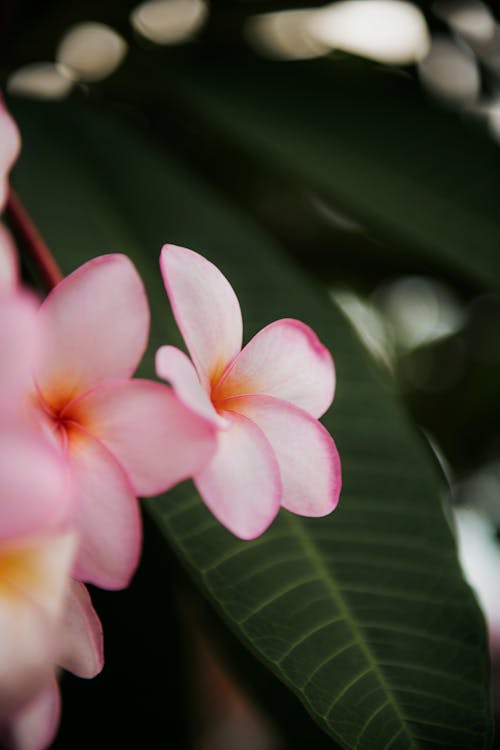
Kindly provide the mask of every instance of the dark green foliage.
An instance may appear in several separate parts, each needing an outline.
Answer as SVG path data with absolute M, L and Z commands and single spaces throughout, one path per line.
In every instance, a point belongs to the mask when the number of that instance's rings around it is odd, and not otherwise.
M 298 696 L 315 719 L 341 746 L 393 750 L 412 748 L 486 748 L 489 742 L 489 671 L 483 618 L 459 568 L 453 537 L 441 504 L 442 485 L 437 471 L 388 383 L 376 372 L 345 320 L 330 302 L 325 291 L 301 275 L 277 247 L 246 217 L 223 201 L 167 154 L 152 147 L 115 121 L 91 113 L 89 107 L 17 104 L 13 109 L 24 135 L 24 152 L 14 176 L 15 185 L 67 273 L 89 258 L 110 250 L 130 254 L 146 283 L 153 313 L 152 345 L 143 372 L 152 376 L 151 355 L 160 343 L 179 342 L 159 276 L 157 256 L 165 240 L 195 248 L 219 265 L 232 283 L 241 301 L 247 337 L 275 318 L 292 315 L 310 323 L 334 354 L 339 384 L 334 404 L 324 420 L 337 442 L 343 463 L 344 489 L 338 510 L 326 519 L 307 520 L 282 512 L 268 533 L 254 542 L 240 542 L 223 529 L 206 510 L 190 483 L 184 484 L 162 498 L 147 502 L 147 507 L 200 586 L 236 634 Z

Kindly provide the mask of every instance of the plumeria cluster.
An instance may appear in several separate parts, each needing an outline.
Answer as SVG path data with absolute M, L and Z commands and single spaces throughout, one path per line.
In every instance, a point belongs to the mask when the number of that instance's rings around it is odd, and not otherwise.
M 74 505 L 73 495 L 62 456 L 43 432 L 36 427 L 26 407 L 26 396 L 32 389 L 32 364 L 42 346 L 36 299 L 18 286 L 15 252 L 10 234 L 3 227 L 0 237 L 0 550 L 0 729 L 3 741 L 10 747 L 28 749 L 47 746 L 57 725 L 59 709 L 59 696 L 55 680 L 55 670 L 60 665 L 88 678 L 100 670 L 102 662 L 102 637 L 100 627 L 85 587 L 70 576 L 77 540 L 70 522 Z M 6 174 L 19 149 L 19 137 L 14 123 L 2 107 L 0 113 L 0 209 L 4 206 L 7 190 Z
M 208 507 L 222 524 L 241 539 L 253 539 L 268 528 L 281 506 L 301 515 L 322 516 L 334 509 L 340 492 L 340 464 L 333 440 L 318 420 L 333 400 L 335 377 L 332 359 L 311 329 L 298 321 L 285 318 L 266 327 L 242 349 L 242 316 L 235 293 L 221 272 L 205 258 L 185 248 L 164 246 L 160 266 L 172 308 L 192 360 L 175 347 L 163 346 L 156 357 L 157 374 L 170 385 L 132 377 L 148 344 L 149 310 L 142 282 L 129 258 L 118 254 L 101 256 L 87 263 L 58 284 L 41 304 L 18 283 L 13 242 L 2 229 L 0 245 L 0 741 L 17 750 L 41 750 L 50 744 L 58 726 L 60 701 L 56 675 L 63 668 L 85 678 L 96 676 L 103 666 L 102 630 L 85 585 L 89 583 L 111 590 L 126 587 L 137 565 L 141 546 L 141 518 L 137 497 L 156 495 L 191 477 Z M 8 171 L 19 149 L 19 136 L 12 120 L 0 105 L 0 210 L 6 198 Z

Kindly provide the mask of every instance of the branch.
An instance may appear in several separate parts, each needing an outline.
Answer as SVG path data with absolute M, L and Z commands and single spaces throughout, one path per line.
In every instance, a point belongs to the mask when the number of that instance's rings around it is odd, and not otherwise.
M 15 191 L 11 189 L 8 198 L 6 210 L 14 229 L 25 246 L 28 253 L 41 275 L 43 282 L 49 291 L 62 280 L 63 275 L 56 261 L 41 235 Z

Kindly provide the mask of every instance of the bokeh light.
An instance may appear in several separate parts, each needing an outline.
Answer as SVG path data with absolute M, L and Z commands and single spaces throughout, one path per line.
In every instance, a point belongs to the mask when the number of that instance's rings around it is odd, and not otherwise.
M 458 301 L 450 288 L 431 278 L 413 276 L 401 278 L 382 286 L 375 292 L 374 299 L 385 315 L 392 329 L 395 340 L 400 347 L 408 350 L 444 338 L 460 330 L 464 321 L 464 315 Z
M 483 3 L 478 0 L 447 0 L 447 1 L 435 3 L 433 7 L 434 13 L 440 18 L 448 23 L 455 32 L 471 40 L 478 42 L 487 42 L 491 40 L 495 33 L 495 20 L 490 10 Z
M 475 591 L 486 617 L 489 629 L 491 646 L 494 653 L 500 657 L 500 600 L 499 591 L 500 569 L 500 547 L 495 536 L 495 531 L 491 523 L 483 516 L 472 508 L 459 507 L 455 511 L 455 517 L 458 534 L 459 556 L 465 576 Z
M 147 40 L 159 45 L 178 44 L 186 41 L 193 37 L 200 29 L 208 16 L 208 8 L 204 0 L 150 0 L 136 7 L 129 18 L 134 29 Z
M 379 311 L 371 304 L 349 290 L 334 290 L 331 295 L 334 301 L 342 311 L 351 324 L 359 338 L 371 355 L 388 369 L 392 370 L 394 359 L 394 349 L 392 341 L 384 320 Z
M 123 60 L 127 51 L 127 45 L 124 39 L 114 30 L 105 24 L 93 22 L 84 22 L 71 27 L 65 34 L 61 40 L 56 53 L 56 60 L 72 73 L 76 80 L 87 82 L 99 81 L 107 77 L 116 70 Z
M 478 97 L 481 83 L 479 71 L 476 59 L 473 53 L 463 45 L 459 46 L 449 38 L 442 36 L 438 36 L 433 39 L 428 55 L 419 62 L 418 68 L 420 77 L 426 88 L 434 94 L 444 98 L 463 103 L 471 102 Z
M 429 47 L 429 34 L 423 14 L 414 4 L 398 0 L 346 0 L 320 8 L 308 21 L 308 27 L 312 37 L 318 41 L 334 48 L 346 51 L 384 63 L 395 64 L 410 64 L 425 56 Z
M 10 74 L 7 83 L 7 90 L 12 94 L 39 99 L 54 100 L 62 99 L 69 95 L 73 87 L 73 81 L 69 70 L 62 65 L 49 62 L 38 62 L 23 66 Z
M 300 9 L 274 12 L 257 15 L 249 18 L 246 23 L 244 31 L 245 36 L 252 47 L 258 52 L 267 57 L 286 60 L 303 60 L 310 59 L 327 54 L 330 50 L 331 46 L 314 38 L 309 31 L 308 21 L 314 14 L 313 10 Z

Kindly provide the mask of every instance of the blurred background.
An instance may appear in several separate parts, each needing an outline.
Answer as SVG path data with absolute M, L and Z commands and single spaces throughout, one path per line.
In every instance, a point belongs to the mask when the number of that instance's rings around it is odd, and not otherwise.
M 13 109 L 24 98 L 51 103 L 72 97 L 125 119 L 148 139 L 161 144 L 259 223 L 304 270 L 330 289 L 332 303 L 340 307 L 390 386 L 398 391 L 442 472 L 444 491 L 451 498 L 465 572 L 477 592 L 489 623 L 497 684 L 500 673 L 500 297 L 498 290 L 500 151 L 500 28 L 493 5 L 473 0 L 442 0 L 429 4 L 388 0 L 344 0 L 324 5 L 296 0 L 165 0 L 5 1 L 0 2 L 0 82 Z M 58 747 L 117 746 L 127 740 L 153 745 L 156 722 L 171 722 L 171 747 L 195 747 L 201 750 L 264 749 L 333 746 L 294 705 L 292 718 L 287 691 L 273 682 L 267 689 L 281 692 L 282 717 L 267 717 L 265 704 L 267 674 L 257 674 L 261 704 L 257 707 L 244 675 L 229 673 L 224 666 L 224 653 L 242 646 L 217 636 L 220 626 L 173 561 L 175 577 L 155 547 L 156 531 L 149 524 L 147 553 L 132 590 L 111 596 L 94 594 L 109 643 L 106 672 L 92 686 L 65 677 L 65 709 Z M 164 565 L 169 590 L 161 601 L 153 600 L 150 571 Z M 145 677 L 132 696 L 125 675 L 124 652 Z M 143 630 L 153 628 L 172 648 L 152 654 Z M 188 638 L 178 627 L 179 612 L 198 624 Z M 179 663 L 187 658 L 194 666 L 189 680 Z

